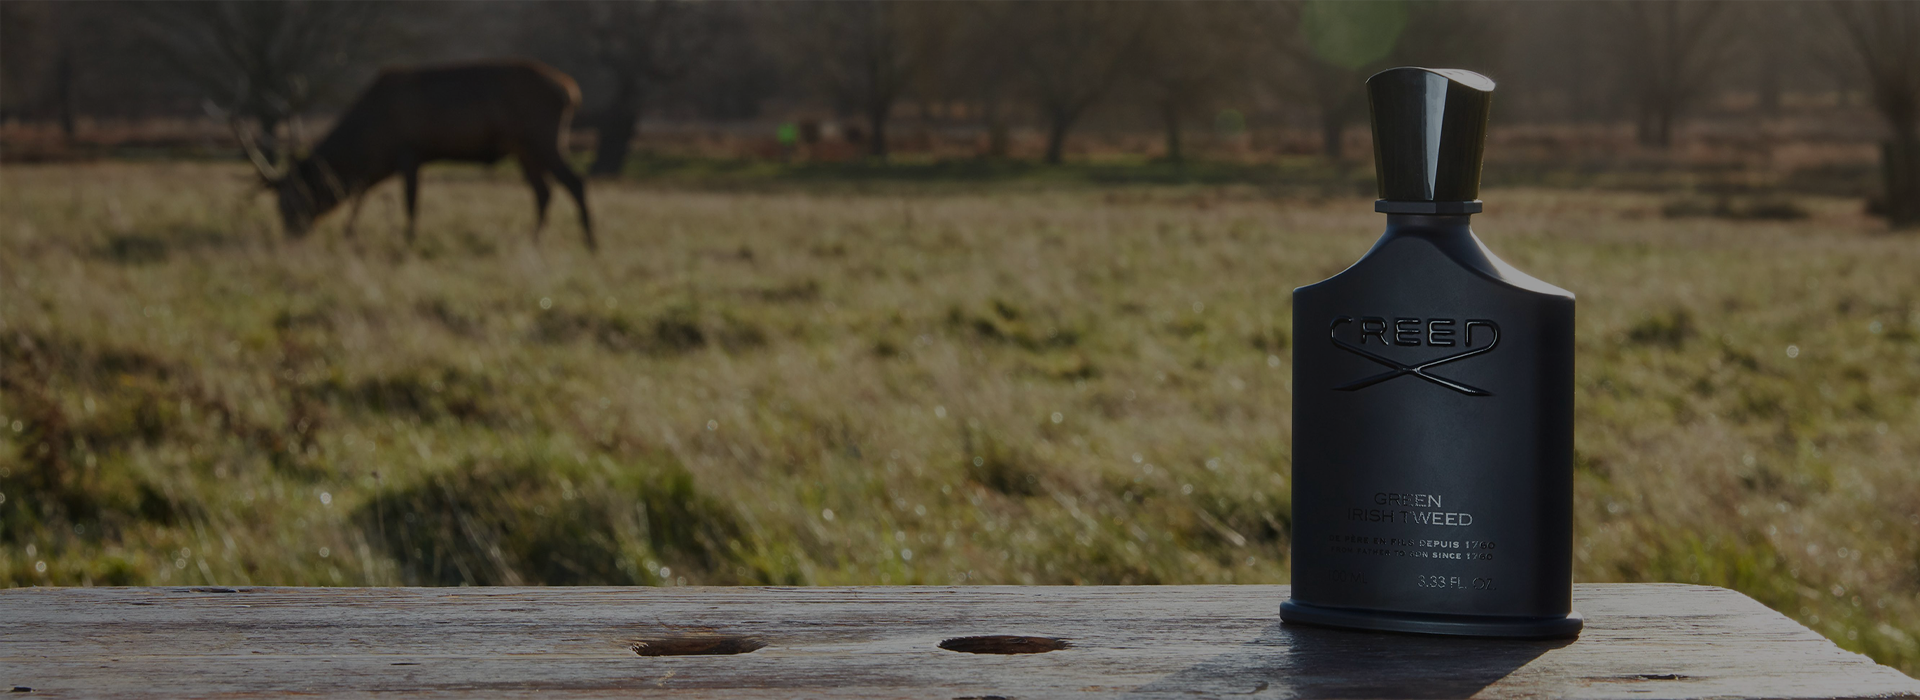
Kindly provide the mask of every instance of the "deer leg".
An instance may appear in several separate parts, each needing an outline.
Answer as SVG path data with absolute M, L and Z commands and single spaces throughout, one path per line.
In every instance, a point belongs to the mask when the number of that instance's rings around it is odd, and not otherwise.
M 548 170 L 567 190 L 578 206 L 586 245 L 590 251 L 597 251 L 597 242 L 594 234 L 587 202 L 584 183 L 578 175 L 572 171 L 558 151 L 548 157 Z
M 535 198 L 536 220 L 533 230 L 533 238 L 537 242 L 544 227 L 551 195 L 551 189 L 546 180 L 545 174 L 524 158 L 521 162 L 523 174 L 532 189 Z
M 415 234 L 416 208 L 419 179 L 418 166 L 411 166 L 403 169 L 404 193 L 404 199 L 406 218 L 405 237 L 409 246 L 414 242 Z

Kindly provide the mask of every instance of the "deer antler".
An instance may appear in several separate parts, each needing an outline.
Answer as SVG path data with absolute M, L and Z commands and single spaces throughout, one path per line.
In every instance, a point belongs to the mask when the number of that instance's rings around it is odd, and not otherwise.
M 213 118 L 226 120 L 232 132 L 263 180 L 270 184 L 278 182 L 286 174 L 280 169 L 275 167 L 246 129 L 242 119 L 228 110 L 221 108 L 209 99 L 204 104 L 205 111 Z

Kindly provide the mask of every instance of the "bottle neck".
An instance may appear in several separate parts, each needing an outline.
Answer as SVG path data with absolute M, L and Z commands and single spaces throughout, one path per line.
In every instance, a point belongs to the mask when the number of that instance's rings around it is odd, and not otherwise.
M 1405 235 L 1436 235 L 1440 236 L 1459 235 L 1471 235 L 1470 214 L 1387 214 L 1387 233 Z
M 1473 215 L 1386 215 L 1386 228 L 1473 228 Z

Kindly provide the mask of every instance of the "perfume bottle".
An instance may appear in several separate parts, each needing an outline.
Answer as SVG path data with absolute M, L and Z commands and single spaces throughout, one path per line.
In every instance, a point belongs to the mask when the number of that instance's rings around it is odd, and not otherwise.
M 1292 598 L 1280 610 L 1286 622 L 1403 632 L 1502 637 L 1564 637 L 1578 634 L 1583 620 L 1571 610 L 1571 540 L 1574 295 L 1523 273 L 1496 257 L 1470 230 L 1469 217 L 1481 211 L 1478 190 L 1493 81 L 1472 71 L 1407 67 L 1382 71 L 1368 79 L 1380 212 L 1387 214 L 1386 232 L 1358 262 L 1334 277 L 1294 291 Z

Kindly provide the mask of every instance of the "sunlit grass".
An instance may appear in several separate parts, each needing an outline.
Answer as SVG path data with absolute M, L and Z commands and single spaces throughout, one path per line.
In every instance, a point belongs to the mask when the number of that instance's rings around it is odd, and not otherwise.
M 241 169 L 214 164 L 94 164 L 0 169 L 0 580 L 10 584 L 554 584 L 1284 582 L 1287 570 L 1290 289 L 1340 271 L 1370 245 L 1382 224 L 1365 199 L 1278 198 L 1257 186 L 1032 187 L 1033 182 L 723 192 L 596 181 L 591 192 L 604 250 L 587 255 L 564 199 L 541 242 L 532 243 L 530 194 L 506 171 L 429 170 L 417 245 L 401 244 L 395 189 L 377 191 L 351 241 L 333 219 L 306 241 L 283 241 Z M 1664 218 L 1656 196 L 1503 189 L 1477 224 L 1487 242 L 1518 267 L 1579 294 L 1576 575 L 1583 581 L 1671 580 L 1737 587 L 1838 641 L 1912 673 L 1920 669 L 1920 290 L 1920 239 L 1880 233 L 1849 201 L 1806 199 L 1810 219 L 1783 223 Z

